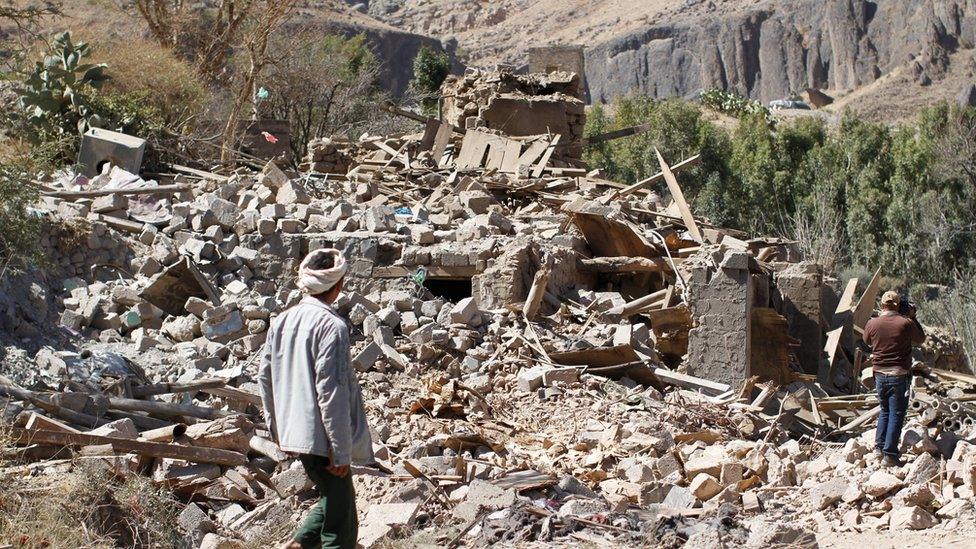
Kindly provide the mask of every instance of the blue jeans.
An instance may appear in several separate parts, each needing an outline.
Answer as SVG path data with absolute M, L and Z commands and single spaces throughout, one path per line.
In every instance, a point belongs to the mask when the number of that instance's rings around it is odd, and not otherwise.
M 900 454 L 899 449 L 900 437 L 909 402 L 908 396 L 909 376 L 895 376 L 875 373 L 875 384 L 880 404 L 880 413 L 877 426 L 875 448 L 882 451 L 885 455 L 897 458 Z

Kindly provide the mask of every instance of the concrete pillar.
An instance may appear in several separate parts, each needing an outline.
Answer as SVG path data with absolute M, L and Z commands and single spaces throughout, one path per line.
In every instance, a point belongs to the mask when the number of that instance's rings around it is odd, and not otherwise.
M 749 253 L 729 251 L 723 258 L 718 269 L 699 267 L 694 270 L 689 281 L 689 303 L 695 326 L 689 333 L 689 348 L 686 362 L 688 374 L 728 384 L 737 390 L 751 374 L 751 320 L 753 301 L 753 287 L 749 270 L 750 257 Z

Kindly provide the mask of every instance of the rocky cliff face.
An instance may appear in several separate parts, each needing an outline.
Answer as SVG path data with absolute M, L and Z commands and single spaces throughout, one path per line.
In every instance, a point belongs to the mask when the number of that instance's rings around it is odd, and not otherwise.
M 976 41 L 976 0 L 891 0 L 872 2 L 861 0 L 793 0 L 758 3 L 753 8 L 732 13 L 719 12 L 690 20 L 656 24 L 586 49 L 587 79 L 593 101 L 607 101 L 616 96 L 637 92 L 659 97 L 692 95 L 705 88 L 726 88 L 763 101 L 781 98 L 809 87 L 834 90 L 848 90 L 869 84 L 897 67 L 906 67 L 922 86 L 940 78 L 948 68 L 950 53 L 973 48 Z

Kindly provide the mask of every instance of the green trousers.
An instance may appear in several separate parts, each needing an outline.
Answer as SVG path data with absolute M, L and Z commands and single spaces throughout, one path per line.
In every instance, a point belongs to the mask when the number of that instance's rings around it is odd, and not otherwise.
M 355 549 L 358 535 L 358 523 L 355 494 L 351 473 L 341 478 L 333 475 L 326 470 L 330 460 L 325 457 L 305 454 L 300 456 L 300 460 L 308 476 L 312 480 L 320 495 L 320 500 L 311 509 L 304 522 L 294 534 L 293 539 L 301 544 L 304 549 Z

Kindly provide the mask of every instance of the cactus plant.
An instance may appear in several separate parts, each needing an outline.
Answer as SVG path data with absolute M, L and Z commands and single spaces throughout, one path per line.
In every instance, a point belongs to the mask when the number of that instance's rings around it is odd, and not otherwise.
M 29 138 L 36 143 L 63 138 L 76 132 L 83 133 L 91 127 L 98 127 L 102 122 L 101 117 L 94 113 L 84 92 L 99 89 L 108 77 L 105 73 L 106 65 L 82 62 L 90 54 L 90 45 L 84 42 L 73 43 L 69 32 L 64 32 L 54 37 L 49 54 L 35 66 L 16 90 L 18 94 L 19 118 Z

